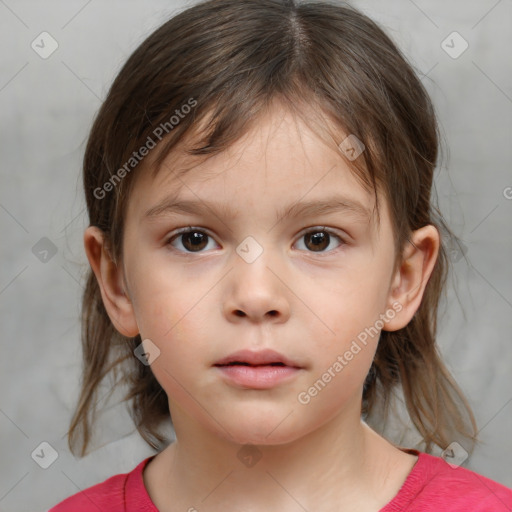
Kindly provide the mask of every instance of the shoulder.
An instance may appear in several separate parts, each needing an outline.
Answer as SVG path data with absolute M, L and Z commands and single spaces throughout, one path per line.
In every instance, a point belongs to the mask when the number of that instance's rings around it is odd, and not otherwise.
M 85 489 L 67 498 L 58 504 L 48 510 L 48 512 L 95 512 L 99 511 L 120 512 L 127 512 L 126 503 L 129 502 L 132 506 L 134 498 L 143 501 L 147 499 L 142 478 L 142 472 L 145 466 L 152 457 L 149 457 L 138 464 L 133 470 L 128 473 L 118 474 L 113 476 L 102 482 Z
M 383 511 L 390 512 L 395 510 L 395 505 L 400 506 L 407 504 L 407 510 L 419 512 L 437 511 L 441 510 L 449 512 L 465 512 L 469 510 L 473 512 L 512 512 L 512 489 L 468 469 L 449 464 L 443 458 L 424 453 L 419 453 L 419 459 L 396 497 Z
M 124 501 L 124 493 L 126 481 L 128 474 L 119 474 L 109 478 L 103 482 L 80 491 L 64 500 L 49 510 L 48 512 L 81 512 L 97 510 L 110 510 L 113 512 L 125 512 Z

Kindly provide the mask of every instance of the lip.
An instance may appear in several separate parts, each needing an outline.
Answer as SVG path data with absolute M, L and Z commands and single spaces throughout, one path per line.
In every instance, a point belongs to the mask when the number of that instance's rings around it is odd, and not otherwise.
M 281 363 L 286 366 L 299 369 L 303 367 L 298 363 L 273 350 L 267 349 L 259 351 L 253 351 L 245 349 L 246 350 L 240 350 L 229 355 L 216 362 L 213 366 L 221 366 L 236 362 L 245 363 L 255 366 L 258 365 L 269 365 L 273 363 Z
M 266 349 L 258 352 L 247 350 L 238 351 L 218 361 L 213 366 L 217 368 L 225 379 L 229 382 L 239 387 L 254 389 L 269 389 L 292 379 L 299 374 L 303 367 L 298 363 L 275 351 Z

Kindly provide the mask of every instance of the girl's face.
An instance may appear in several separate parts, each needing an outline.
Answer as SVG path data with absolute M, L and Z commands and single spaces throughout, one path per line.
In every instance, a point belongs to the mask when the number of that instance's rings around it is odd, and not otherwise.
M 380 331 L 387 319 L 398 316 L 400 307 L 391 296 L 394 248 L 388 207 L 382 202 L 380 227 L 372 214 L 374 197 L 359 184 L 342 156 L 328 147 L 302 123 L 282 109 L 275 109 L 246 137 L 224 153 L 209 159 L 178 179 L 169 171 L 195 162 L 169 156 L 155 181 L 143 171 L 132 192 L 126 218 L 124 246 L 124 287 L 133 307 L 133 319 L 150 355 L 152 371 L 168 395 L 174 425 L 200 426 L 235 442 L 254 444 L 280 444 L 304 436 L 340 414 L 359 422 L 363 384 L 375 352 Z M 275 351 L 297 368 L 238 365 L 220 368 L 216 363 L 239 350 L 255 353 L 267 350 Z M 178 234 L 178 230 L 190 227 L 189 234 Z

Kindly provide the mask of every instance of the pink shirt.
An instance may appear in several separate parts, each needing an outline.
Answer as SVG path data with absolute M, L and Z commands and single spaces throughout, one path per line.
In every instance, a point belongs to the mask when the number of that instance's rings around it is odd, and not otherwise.
M 418 460 L 397 494 L 380 512 L 504 512 L 512 512 L 512 490 L 498 483 L 462 467 L 453 468 L 441 458 L 407 448 L 406 452 L 419 456 Z M 143 461 L 129 473 L 116 475 L 100 483 L 71 496 L 52 508 L 47 512 L 95 512 L 99 511 L 118 512 L 159 512 L 145 489 L 143 478 L 143 469 L 153 457 L 149 457 Z

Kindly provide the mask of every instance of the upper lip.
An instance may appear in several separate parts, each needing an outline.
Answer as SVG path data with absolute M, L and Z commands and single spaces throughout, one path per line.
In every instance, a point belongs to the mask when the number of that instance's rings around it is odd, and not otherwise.
M 281 363 L 287 366 L 301 368 L 300 364 L 292 360 L 273 350 L 267 349 L 259 351 L 253 351 L 245 349 L 233 353 L 221 359 L 214 364 L 214 366 L 220 366 L 238 362 L 241 363 L 246 363 L 252 365 L 262 365 L 274 363 Z

